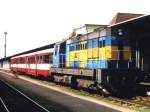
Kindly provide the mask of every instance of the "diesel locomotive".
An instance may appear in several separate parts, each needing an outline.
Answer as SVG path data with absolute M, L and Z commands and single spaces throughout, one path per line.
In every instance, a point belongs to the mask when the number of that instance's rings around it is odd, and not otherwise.
M 135 52 L 132 50 L 129 37 L 124 34 L 123 35 L 122 29 L 113 29 L 112 27 L 102 26 L 97 27 L 99 28 L 95 28 L 92 32 L 90 27 L 89 26 L 90 32 L 83 34 L 76 34 L 77 31 L 74 31 L 69 39 L 64 40 L 55 44 L 54 46 L 53 61 L 53 66 L 51 69 L 51 73 L 52 79 L 56 82 L 60 82 L 68 84 L 74 87 L 82 87 L 91 89 L 95 89 L 101 92 L 103 95 L 114 94 L 130 93 L 131 91 L 135 91 L 136 87 L 136 85 L 140 80 L 140 70 L 136 67 L 134 58 Z M 86 29 L 88 29 L 88 25 L 87 24 Z

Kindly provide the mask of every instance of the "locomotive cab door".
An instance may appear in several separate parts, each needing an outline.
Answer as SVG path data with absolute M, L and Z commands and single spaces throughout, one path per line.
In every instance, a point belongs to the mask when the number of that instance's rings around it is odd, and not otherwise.
M 65 65 L 65 58 L 66 46 L 66 42 L 61 42 L 63 43 L 56 43 L 54 47 L 53 61 L 53 67 L 59 68 L 63 68 Z

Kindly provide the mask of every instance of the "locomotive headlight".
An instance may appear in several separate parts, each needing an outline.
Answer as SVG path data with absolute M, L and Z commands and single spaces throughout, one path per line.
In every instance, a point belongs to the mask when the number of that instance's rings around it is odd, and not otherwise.
M 123 35 L 123 33 L 122 29 L 118 29 L 118 35 L 121 35 L 119 36 Z

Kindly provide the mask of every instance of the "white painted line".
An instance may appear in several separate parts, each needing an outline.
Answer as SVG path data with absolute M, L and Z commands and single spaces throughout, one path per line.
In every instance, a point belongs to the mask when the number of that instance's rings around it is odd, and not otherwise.
M 14 87 L 1 79 L 0 80 L 1 81 L 14 90 L 26 98 L 30 101 L 35 104 L 39 107 L 43 109 L 45 112 L 51 112 L 45 108 L 38 103 L 33 100 L 23 93 L 22 92 L 18 90 Z
M 10 112 L 6 106 L 4 102 L 0 96 L 0 100 L 7 112 Z

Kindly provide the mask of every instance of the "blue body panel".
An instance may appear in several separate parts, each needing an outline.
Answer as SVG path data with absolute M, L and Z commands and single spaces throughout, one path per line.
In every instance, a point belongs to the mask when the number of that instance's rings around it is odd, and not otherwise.
M 109 46 L 118 47 L 119 45 L 119 44 L 123 46 L 121 49 L 125 46 L 129 46 L 129 42 L 128 38 L 121 37 L 105 36 L 101 36 L 103 37 L 98 37 L 91 39 L 87 40 L 87 50 L 93 48 L 100 48 Z M 86 68 L 94 69 L 99 68 L 107 69 L 110 68 L 119 68 L 124 69 L 128 68 L 129 62 L 129 60 L 124 60 L 124 59 L 117 61 L 119 60 L 100 60 L 99 56 L 98 58 L 92 58 L 87 59 L 86 65 L 83 67 Z M 68 59 L 70 58 L 69 56 L 71 51 L 78 51 L 80 47 L 81 50 L 81 46 L 79 46 L 79 43 L 81 42 L 76 42 L 74 43 L 73 43 L 66 45 L 66 49 L 65 56 L 67 58 L 62 57 L 60 53 L 59 55 L 59 48 L 56 50 L 58 50 L 56 54 L 53 57 L 53 67 L 61 67 L 61 63 L 62 61 L 68 64 L 68 67 L 75 68 L 80 68 L 81 62 L 81 60 L 76 61 L 72 61 Z M 92 49 L 91 52 L 93 53 Z M 68 61 L 70 62 L 67 62 Z
M 95 60 L 91 61 L 93 60 L 88 60 L 87 64 L 87 68 L 93 69 L 96 68 L 108 68 L 108 61 L 106 60 Z

